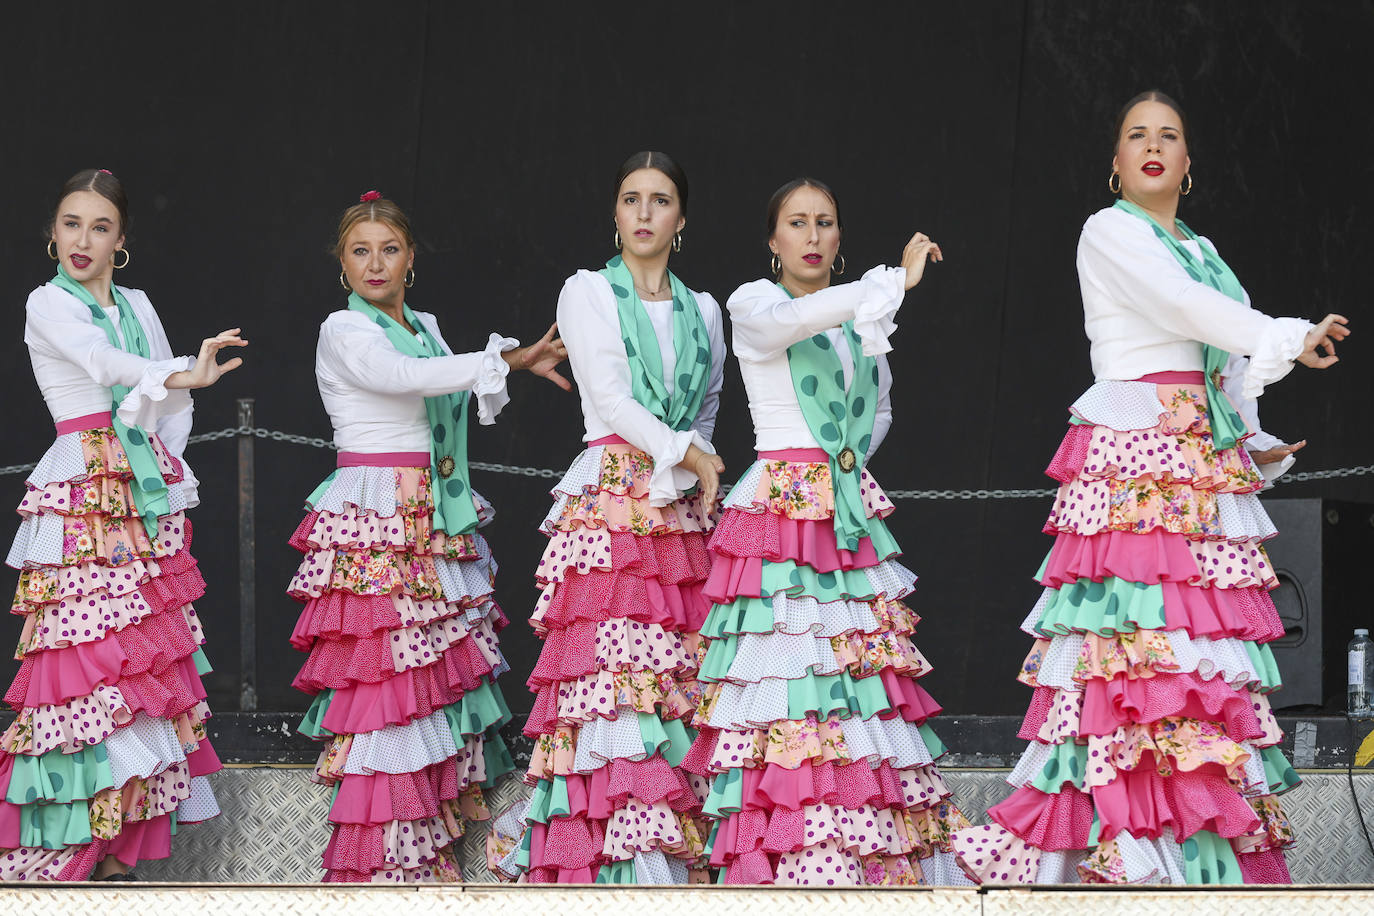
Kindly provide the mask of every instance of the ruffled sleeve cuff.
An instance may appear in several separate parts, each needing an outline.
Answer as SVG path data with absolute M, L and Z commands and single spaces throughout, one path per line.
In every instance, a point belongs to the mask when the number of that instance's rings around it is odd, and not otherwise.
M 1250 354 L 1249 365 L 1243 378 L 1242 397 L 1255 398 L 1260 396 L 1266 386 L 1283 378 L 1291 371 L 1295 358 L 1303 352 L 1305 337 L 1314 325 L 1308 321 L 1292 318 L 1279 318 L 1274 320 L 1264 334 L 1254 353 Z
M 678 467 L 693 443 L 704 451 L 715 453 L 711 443 L 694 430 L 673 432 L 666 450 L 652 455 L 654 467 L 649 486 L 649 500 L 652 507 L 663 507 L 681 498 L 684 493 L 698 483 L 697 475 L 691 471 Z
M 479 424 L 491 425 L 509 400 L 507 389 L 507 378 L 510 368 L 500 354 L 519 347 L 519 340 L 491 333 L 486 348 L 482 353 L 476 381 L 471 390 L 477 400 Z
M 1296 461 L 1296 456 L 1289 454 L 1278 462 L 1256 466 L 1265 479 L 1264 489 L 1269 489 L 1281 476 L 1289 471 Z
M 860 298 L 855 308 L 854 327 L 861 339 L 863 355 L 873 356 L 892 351 L 888 338 L 897 328 L 894 317 L 901 305 L 905 294 L 905 269 L 901 267 L 893 268 L 878 266 L 868 271 L 861 279 Z
M 183 455 L 177 459 L 181 465 L 183 478 L 180 485 L 187 504 L 187 508 L 194 508 L 199 505 L 198 486 L 200 482 Z
M 173 373 L 190 370 L 195 364 L 195 358 L 187 356 L 151 362 L 147 365 L 138 384 L 131 388 L 118 407 L 118 418 L 127 425 L 152 429 L 160 419 L 191 407 L 191 395 L 188 389 L 167 389 L 164 382 Z

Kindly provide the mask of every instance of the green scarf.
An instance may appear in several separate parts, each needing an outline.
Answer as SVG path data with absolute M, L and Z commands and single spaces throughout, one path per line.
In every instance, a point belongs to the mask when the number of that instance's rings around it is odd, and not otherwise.
M 1114 206 L 1148 222 L 1155 234 L 1167 247 L 1193 280 L 1205 284 L 1239 302 L 1244 302 L 1243 289 L 1232 270 L 1210 246 L 1199 242 L 1199 248 L 1202 254 L 1202 267 L 1186 247 L 1139 206 L 1124 199 L 1118 199 Z M 1216 379 L 1227 364 L 1230 355 L 1226 350 L 1204 343 L 1204 372 L 1208 401 L 1208 411 L 1214 447 L 1218 449 L 1232 449 L 1247 433 L 1247 427 L 1234 406 L 1217 386 Z M 1199 237 L 1183 221 L 1175 219 L 1177 226 L 1192 241 Z
M 128 459 L 133 476 L 129 483 L 135 506 L 149 535 L 154 537 L 158 529 L 158 518 L 171 513 L 167 489 L 148 433 L 142 428 L 129 426 L 119 419 L 117 411 L 121 402 L 132 388 L 116 384 L 112 388 L 111 424 Z M 86 288 L 72 278 L 59 262 L 57 275 L 49 282 L 73 295 L 88 307 L 94 324 L 102 330 L 112 346 L 146 359 L 151 357 L 147 338 L 132 307 L 116 285 L 111 284 L 112 299 L 119 309 L 119 330 L 123 338 L 122 343 L 109 316 Z
M 879 371 L 876 357 L 864 356 L 860 339 L 850 320 L 842 325 L 853 360 L 853 375 L 849 390 L 845 391 L 842 365 L 826 333 L 817 334 L 788 348 L 787 355 L 795 393 L 809 430 L 828 456 L 835 505 L 833 521 L 838 549 L 859 550 L 859 541 L 869 533 L 860 484 L 860 475 L 871 440 L 877 407 Z M 790 298 L 791 293 L 778 284 Z
M 692 293 L 674 274 L 668 273 L 673 300 L 673 342 L 675 357 L 676 386 L 670 399 L 663 378 L 663 366 L 658 340 L 648 314 L 634 289 L 633 276 L 618 254 L 599 273 L 607 279 L 616 298 L 621 333 L 630 368 L 633 398 L 675 431 L 687 430 L 696 419 L 707 390 L 711 368 L 711 356 L 706 326 Z
M 430 426 L 431 490 L 434 507 L 432 527 L 452 535 L 466 534 L 476 530 L 478 517 L 470 488 L 467 455 L 467 427 L 466 414 L 469 392 L 465 391 L 424 398 Z M 418 358 L 429 358 L 449 355 L 407 305 L 403 304 L 403 317 L 418 333 L 412 334 L 401 324 L 354 293 L 349 293 L 348 308 L 369 317 L 384 330 L 391 343 L 403 355 Z

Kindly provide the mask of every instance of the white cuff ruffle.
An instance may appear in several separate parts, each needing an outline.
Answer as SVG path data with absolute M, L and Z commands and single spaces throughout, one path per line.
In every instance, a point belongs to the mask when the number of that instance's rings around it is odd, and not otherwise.
M 698 483 L 698 477 L 694 472 L 678 467 L 693 443 L 704 451 L 714 453 L 712 444 L 693 429 L 673 432 L 666 452 L 653 454 L 654 469 L 650 479 L 649 492 L 650 506 L 663 507 L 681 498 L 686 491 Z
M 860 298 L 855 308 L 854 327 L 861 339 L 863 355 L 874 356 L 889 352 L 893 349 L 887 338 L 896 330 L 897 325 L 893 319 L 902 304 L 905 293 L 905 268 L 889 268 L 881 265 L 868 270 L 860 280 Z
M 121 402 L 118 411 L 119 419 L 129 426 L 136 426 L 151 430 L 155 428 L 158 420 L 192 407 L 191 395 L 188 389 L 167 389 L 164 382 L 173 373 L 190 370 L 195 364 L 195 358 L 187 356 L 165 360 L 150 362 L 137 385 L 133 387 Z
M 1274 320 L 1264 334 L 1255 352 L 1249 355 L 1249 364 L 1243 378 L 1242 398 L 1259 398 L 1266 386 L 1281 379 L 1293 369 L 1293 361 L 1302 353 L 1305 336 L 1315 326 L 1306 320 L 1293 318 L 1279 318 Z
M 482 354 L 482 361 L 476 382 L 471 390 L 477 400 L 479 424 L 491 425 L 509 400 L 506 382 L 511 367 L 500 357 L 502 353 L 519 347 L 519 340 L 492 333 Z

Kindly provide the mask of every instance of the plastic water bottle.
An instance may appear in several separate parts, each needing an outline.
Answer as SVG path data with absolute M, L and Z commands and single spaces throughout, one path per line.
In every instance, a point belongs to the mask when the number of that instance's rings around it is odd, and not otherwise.
M 1348 715 L 1354 717 L 1374 717 L 1374 643 L 1369 636 L 1369 630 L 1365 628 L 1357 628 L 1348 646 L 1347 663 L 1347 679 Z

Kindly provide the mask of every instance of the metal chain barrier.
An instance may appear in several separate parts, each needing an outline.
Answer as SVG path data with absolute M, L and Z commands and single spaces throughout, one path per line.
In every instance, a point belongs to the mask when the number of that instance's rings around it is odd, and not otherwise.
M 1022 489 L 916 489 L 884 490 L 890 498 L 909 500 L 961 500 L 1042 499 L 1054 496 L 1057 490 L 1053 488 Z M 338 450 L 331 441 L 321 438 L 292 434 L 260 427 L 237 426 L 192 436 L 188 440 L 188 445 L 250 435 L 256 438 L 321 449 Z M 1275 483 L 1284 484 L 1374 475 L 1374 464 L 1336 469 L 1290 473 L 1278 479 Z M 548 479 L 562 478 L 562 470 L 479 461 L 470 461 L 469 466 L 474 470 Z M 37 463 L 0 466 L 0 477 L 31 471 Z

